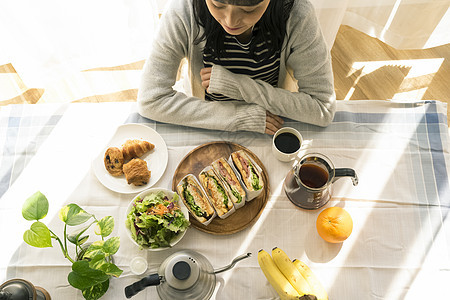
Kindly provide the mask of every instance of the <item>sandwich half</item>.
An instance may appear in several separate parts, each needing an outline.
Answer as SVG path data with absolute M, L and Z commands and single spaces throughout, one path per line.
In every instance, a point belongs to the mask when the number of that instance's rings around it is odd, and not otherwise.
M 189 174 L 190 175 L 185 176 L 177 186 L 177 191 L 185 205 L 193 216 L 197 219 L 200 223 L 205 224 L 215 216 L 215 212 L 210 202 L 193 175 Z
M 234 165 L 239 172 L 241 176 L 242 180 L 246 187 L 250 191 L 256 191 L 260 190 L 264 187 L 264 183 L 261 175 L 257 167 L 253 163 L 247 154 L 244 150 L 240 150 L 232 153 L 231 155 Z
M 212 163 L 212 167 L 217 174 L 222 180 L 225 185 L 225 187 L 228 191 L 230 197 L 234 204 L 238 205 L 244 203 L 246 197 L 246 193 L 244 189 L 241 185 L 235 173 L 229 163 L 222 157 Z
M 219 217 L 221 217 L 227 213 L 234 208 L 233 204 L 225 188 L 223 183 L 217 175 L 212 168 L 208 168 L 200 172 L 199 176 L 199 180 L 204 188 L 211 201 L 211 202 Z

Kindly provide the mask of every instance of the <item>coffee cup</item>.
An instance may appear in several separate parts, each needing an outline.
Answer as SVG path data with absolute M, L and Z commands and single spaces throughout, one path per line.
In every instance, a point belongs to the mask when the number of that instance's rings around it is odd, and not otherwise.
M 289 127 L 283 127 L 276 132 L 273 136 L 272 143 L 272 151 L 274 155 L 277 159 L 281 161 L 286 162 L 293 160 L 297 157 L 302 145 L 303 141 L 302 135 L 296 129 Z

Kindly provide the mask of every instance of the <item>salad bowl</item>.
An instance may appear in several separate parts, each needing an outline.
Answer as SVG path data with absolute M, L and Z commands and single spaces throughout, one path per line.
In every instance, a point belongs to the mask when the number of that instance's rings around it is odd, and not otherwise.
M 132 242 L 140 248 L 152 251 L 159 251 L 171 248 L 181 240 L 190 224 L 189 219 L 189 212 L 180 199 L 177 193 L 164 188 L 151 188 L 142 192 L 132 199 L 126 210 L 126 220 L 125 222 L 127 235 Z

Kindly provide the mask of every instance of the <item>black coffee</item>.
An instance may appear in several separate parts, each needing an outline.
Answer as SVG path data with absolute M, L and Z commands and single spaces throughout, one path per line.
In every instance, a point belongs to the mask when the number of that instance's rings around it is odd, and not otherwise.
M 327 183 L 328 179 L 328 172 L 324 169 L 314 164 L 305 164 L 300 167 L 299 174 L 300 179 L 302 183 L 309 187 L 314 188 L 319 188 L 323 186 Z
M 297 136 L 293 134 L 288 132 L 286 132 L 279 134 L 275 139 L 275 145 L 278 150 L 284 153 L 288 154 L 296 152 L 300 147 L 300 142 Z

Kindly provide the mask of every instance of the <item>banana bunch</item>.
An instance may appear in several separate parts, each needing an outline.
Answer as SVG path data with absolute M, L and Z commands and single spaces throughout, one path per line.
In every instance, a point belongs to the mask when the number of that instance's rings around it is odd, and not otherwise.
M 272 257 L 269 253 L 262 249 L 258 251 L 258 262 L 262 271 L 269 282 L 276 291 L 282 300 L 289 300 L 300 299 L 304 300 L 309 299 L 324 300 L 328 300 L 328 295 L 321 283 L 306 264 L 296 259 L 292 262 L 285 252 L 279 248 L 276 247 L 272 249 Z

